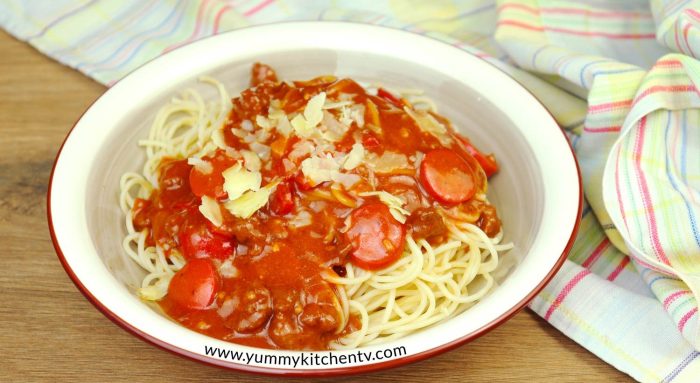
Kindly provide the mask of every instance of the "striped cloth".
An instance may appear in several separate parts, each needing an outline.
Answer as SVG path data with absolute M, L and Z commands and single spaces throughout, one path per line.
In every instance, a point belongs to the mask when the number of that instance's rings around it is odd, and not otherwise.
M 0 26 L 44 53 L 108 86 L 150 58 L 205 36 L 250 25 L 285 20 L 343 20 L 384 25 L 430 35 L 491 61 L 530 89 L 548 107 L 571 140 L 581 165 L 586 201 L 579 236 L 561 272 L 529 306 L 549 323 L 612 365 L 642 382 L 700 382 L 700 328 L 697 299 L 700 295 L 700 95 L 700 0 L 585 0 L 581 1 L 493 0 L 454 1 L 382 0 L 295 2 L 267 0 L 101 0 L 62 0 L 44 1 L 0 0 Z

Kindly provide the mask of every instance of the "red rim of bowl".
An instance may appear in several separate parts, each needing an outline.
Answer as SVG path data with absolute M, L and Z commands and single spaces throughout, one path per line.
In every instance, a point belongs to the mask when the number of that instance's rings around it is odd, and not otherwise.
M 520 311 L 548 284 L 564 263 L 573 245 L 579 229 L 583 202 L 582 183 L 579 164 L 569 141 L 561 128 L 559 130 L 567 143 L 576 167 L 578 183 L 578 206 L 576 218 L 570 237 L 557 262 L 545 277 L 524 299 L 497 318 L 476 331 L 445 344 L 422 352 L 378 363 L 348 367 L 321 369 L 279 369 L 254 366 L 225 361 L 201 355 L 182 349 L 139 330 L 104 306 L 82 283 L 66 260 L 55 234 L 51 211 L 51 197 L 53 181 L 56 167 L 64 146 L 77 124 L 94 103 L 108 92 L 109 88 L 87 107 L 73 125 L 60 146 L 53 164 L 47 191 L 47 216 L 50 235 L 59 260 L 68 275 L 79 290 L 100 312 L 120 327 L 136 337 L 173 354 L 207 365 L 235 371 L 273 376 L 325 377 L 366 373 L 393 368 L 424 360 L 452 350 L 482 336 L 507 321 Z M 548 113 L 554 124 L 558 125 L 553 115 L 531 91 L 523 86 L 509 74 L 488 61 L 459 48 L 429 36 L 406 32 L 415 36 L 421 36 L 451 47 L 491 65 L 510 78 L 519 87 L 525 90 Z M 315 21 L 326 23 L 355 24 L 397 30 L 389 27 L 342 21 Z M 304 24 L 305 22 L 292 22 L 276 23 L 279 24 Z M 264 27 L 264 25 L 248 26 L 244 29 Z M 135 69 L 148 64 L 156 57 Z M 235 33 L 238 29 L 225 33 Z M 203 39 L 216 36 L 212 35 Z

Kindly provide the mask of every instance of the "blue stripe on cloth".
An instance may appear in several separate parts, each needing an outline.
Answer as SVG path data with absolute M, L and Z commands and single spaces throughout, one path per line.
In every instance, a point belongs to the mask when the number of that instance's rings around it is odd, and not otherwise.
M 82 4 L 78 7 L 60 16 L 48 24 L 41 30 L 36 34 L 31 36 L 27 36 L 27 41 L 44 35 L 49 29 L 70 17 L 78 13 L 83 10 L 87 9 L 90 6 L 97 2 L 97 0 L 92 0 L 84 4 Z
M 103 70 L 119 68 L 129 61 L 145 44 L 151 41 L 155 37 L 148 37 L 147 39 L 143 39 L 143 37 L 154 31 L 157 31 L 166 25 L 178 11 L 179 7 L 184 1 L 179 0 L 177 4 L 163 21 L 155 27 L 147 30 L 140 34 L 132 37 L 115 50 L 110 56 L 96 63 L 91 64 L 89 63 L 81 63 L 75 68 L 79 69 L 84 68 L 87 66 L 94 68 L 96 72 L 99 69 Z M 108 62 L 115 58 L 121 51 L 133 42 L 140 38 L 143 40 L 139 44 L 129 55 L 123 62 L 115 67 L 114 66 L 106 68 L 99 68 L 99 66 Z M 179 25 L 182 19 L 182 17 L 180 17 L 173 28 L 165 34 L 166 35 L 173 32 Z M 181 16 L 185 13 L 183 11 L 180 15 Z
M 696 350 L 690 354 L 675 368 L 663 379 L 662 383 L 667 383 L 673 381 L 683 370 L 686 367 L 695 359 L 700 355 L 700 352 Z
M 531 61 L 531 65 L 534 70 L 536 67 L 536 61 L 539 54 L 545 49 L 549 47 L 549 45 L 543 45 L 534 52 Z
M 679 193 L 686 207 L 687 213 L 691 224 L 691 228 L 696 244 L 700 249 L 700 236 L 698 230 L 697 221 L 690 203 L 680 190 L 674 176 L 671 171 L 670 161 L 671 161 L 670 157 L 666 156 L 666 174 L 668 179 L 674 190 Z M 686 155 L 687 146 L 686 133 L 687 122 L 685 110 L 683 111 L 682 128 L 683 135 L 680 139 L 682 144 L 681 149 L 681 177 L 685 177 Z M 667 111 L 668 118 L 664 138 L 666 147 L 669 147 L 668 138 L 672 117 L 672 111 Z
M 121 32 L 119 29 L 110 30 L 109 28 L 105 28 L 102 32 L 108 32 L 106 33 L 93 33 L 87 34 L 81 39 L 74 41 L 72 45 L 56 50 L 47 50 L 46 54 L 51 55 L 59 55 L 72 50 L 78 49 L 82 50 L 88 48 L 84 46 L 90 43 L 94 45 L 94 42 L 102 38 Z M 114 16 L 114 18 L 110 22 L 117 24 L 123 20 L 128 20 L 127 16 L 131 16 L 151 7 L 156 4 L 158 0 L 153 1 L 134 2 L 131 6 L 124 7 L 124 11 Z M 130 23 L 137 19 L 129 20 Z M 138 7 L 140 9 L 133 10 Z
M 585 77 L 586 71 L 590 66 L 601 63 L 610 62 L 614 62 L 608 59 L 603 59 L 601 60 L 593 61 L 589 62 L 582 67 L 580 71 L 580 83 L 582 87 L 587 88 L 585 82 Z
M 452 17 L 446 18 L 427 19 L 421 20 L 405 25 L 402 29 L 406 30 L 420 23 L 429 22 L 444 22 L 457 20 L 464 17 L 472 16 L 485 11 L 493 9 L 496 7 L 495 3 L 486 4 L 486 5 L 469 10 Z

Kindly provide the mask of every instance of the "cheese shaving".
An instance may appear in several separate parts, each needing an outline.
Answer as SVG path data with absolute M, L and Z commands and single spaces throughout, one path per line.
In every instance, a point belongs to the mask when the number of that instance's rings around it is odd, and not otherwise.
M 345 106 L 353 105 L 354 102 L 350 100 L 339 101 L 335 102 L 328 100 L 327 99 L 323 105 L 323 109 L 336 109 L 341 108 Z
M 221 212 L 220 207 L 216 199 L 210 197 L 205 195 L 201 199 L 202 203 L 199 207 L 199 210 L 205 218 L 207 218 L 213 225 L 217 227 L 221 226 L 223 219 Z
M 301 166 L 302 172 L 307 179 L 311 182 L 311 186 L 315 186 L 319 184 L 333 179 L 333 174 L 339 171 L 340 166 L 330 154 L 320 157 L 316 156 L 310 157 L 302 161 Z
M 288 137 L 292 131 L 294 129 L 293 128 L 287 116 L 286 115 L 282 115 L 277 121 L 276 128 L 279 133 L 286 137 Z
M 307 104 L 302 114 L 298 114 L 291 120 L 291 124 L 297 134 L 301 137 L 310 138 L 316 133 L 316 128 L 323 118 L 323 112 L 322 108 L 326 98 L 326 92 L 321 92 L 310 99 Z
M 219 272 L 222 277 L 227 278 L 234 278 L 238 276 L 239 274 L 239 270 L 233 265 L 232 260 L 233 259 L 229 258 L 224 261 L 219 267 Z
M 434 118 L 431 114 L 426 111 L 418 110 L 414 110 L 408 107 L 404 107 L 404 111 L 414 120 L 420 129 L 436 137 L 443 145 L 448 146 L 452 143 L 452 141 L 445 126 Z
M 343 124 L 338 121 L 331 113 L 327 111 L 323 111 L 323 118 L 321 128 L 322 126 L 323 133 L 322 135 L 324 139 L 332 142 L 336 142 L 340 141 L 348 130 L 349 126 Z
M 237 199 L 227 202 L 224 206 L 230 213 L 239 218 L 246 219 L 250 217 L 258 210 L 267 204 L 270 196 L 280 181 L 277 180 L 270 183 L 256 191 L 250 190 L 246 192 Z
M 256 118 L 256 124 L 265 130 L 268 130 L 272 128 L 272 126 L 271 121 L 267 118 L 261 115 L 257 115 Z
M 244 165 L 246 169 L 252 172 L 259 172 L 262 166 L 261 160 L 258 155 L 254 152 L 247 150 L 243 150 L 240 152 L 244 160 Z
M 395 219 L 402 224 L 406 222 L 406 217 L 411 213 L 402 207 L 406 202 L 401 198 L 384 191 L 374 191 L 370 192 L 359 193 L 359 196 L 363 197 L 374 196 L 378 197 L 381 202 L 383 203 L 389 208 L 390 212 Z
M 200 158 L 196 157 L 190 157 L 192 158 L 188 158 L 187 162 L 188 164 L 193 166 L 198 172 L 205 175 L 210 174 L 213 172 L 213 167 L 211 163 Z
M 138 289 L 137 292 L 140 297 L 145 300 L 152 301 L 157 301 L 163 298 L 167 294 L 170 281 L 173 275 L 169 274 L 165 274 L 157 279 L 156 283 Z
M 237 164 L 225 170 L 222 174 L 224 181 L 223 189 L 227 192 L 229 200 L 235 200 L 242 196 L 247 191 L 259 191 L 262 179 L 260 172 L 253 172 L 242 168 L 241 164 L 237 162 Z
M 373 153 L 367 157 L 367 163 L 372 167 L 375 172 L 380 174 L 391 173 L 399 169 L 407 169 L 410 167 L 406 156 L 402 154 L 389 151 L 385 151 L 380 157 Z
M 217 148 L 225 149 L 228 147 L 225 142 L 223 131 L 223 127 L 216 129 L 213 130 L 211 138 L 212 138 L 212 141 Z
M 361 143 L 355 143 L 345 159 L 343 165 L 343 169 L 350 170 L 354 169 L 361 164 L 364 158 L 365 153 L 365 149 Z

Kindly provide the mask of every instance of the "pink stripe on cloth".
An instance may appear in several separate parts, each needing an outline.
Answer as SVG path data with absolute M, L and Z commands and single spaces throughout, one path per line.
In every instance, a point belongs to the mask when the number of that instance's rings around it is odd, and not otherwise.
M 632 252 L 631 251 L 630 255 L 638 264 L 644 267 L 655 271 L 662 274 L 669 275 L 670 275 L 669 271 L 666 269 L 664 269 L 645 261 L 644 259 L 637 256 Z
M 564 300 L 577 284 L 585 277 L 591 273 L 588 269 L 584 269 L 578 273 L 565 285 L 547 311 L 544 317 L 545 320 L 549 320 L 554 311 L 559 307 Z
M 584 126 L 583 130 L 586 132 L 596 133 L 613 132 L 618 132 L 621 130 L 621 126 L 617 126 L 599 127 L 594 128 L 590 127 Z
M 693 91 L 697 92 L 697 88 L 693 85 L 672 85 L 666 86 L 660 85 L 656 85 L 646 89 L 635 98 L 634 103 L 638 102 L 642 99 L 652 94 L 660 92 L 670 92 L 674 93 L 679 92 L 688 92 Z
M 646 14 L 637 12 L 615 11 L 598 11 L 586 9 L 576 8 L 552 7 L 547 7 L 537 8 L 522 4 L 506 4 L 498 8 L 499 11 L 505 10 L 510 8 L 517 9 L 533 14 L 549 13 L 560 14 L 576 14 L 604 18 L 652 18 L 651 14 Z
M 620 168 L 619 169 L 620 162 L 621 151 L 619 147 L 617 150 L 615 164 L 615 189 L 618 202 L 619 206 L 620 215 L 621 215 L 627 231 L 629 231 L 629 227 L 625 213 L 625 207 L 624 201 L 621 195 Z
M 603 239 L 593 251 L 589 256 L 580 266 L 587 268 L 597 260 L 605 249 L 607 248 L 610 242 L 606 235 Z
M 252 16 L 274 2 L 276 0 L 265 0 L 260 3 L 256 6 L 250 9 L 243 14 L 243 16 L 248 17 Z
M 698 313 L 698 307 L 695 307 L 687 313 L 682 317 L 678 324 L 678 330 L 682 332 L 685 326 L 691 317 Z
M 692 45 L 688 39 L 688 37 L 689 31 L 692 26 L 692 24 L 687 24 L 683 29 L 683 37 L 690 54 L 695 57 L 696 57 L 695 53 L 692 48 Z
M 649 227 L 653 247 L 658 259 L 665 264 L 670 266 L 670 262 L 666 255 L 660 242 L 657 224 L 653 205 L 645 175 L 641 165 L 642 151 L 646 130 L 647 117 L 645 116 L 640 119 L 638 133 L 635 141 L 634 156 L 635 169 L 637 173 L 637 178 L 639 187 L 642 194 L 642 202 L 647 213 L 646 218 Z
M 657 61 L 653 68 L 680 68 L 682 67 L 682 63 L 680 61 L 676 60 L 659 60 L 661 61 Z
M 700 12 L 696 11 L 697 10 L 690 8 L 688 8 L 684 10 L 685 13 L 691 16 L 697 20 L 700 21 Z
M 608 281 L 614 281 L 629 263 L 630 262 L 630 258 L 626 256 L 625 256 L 611 273 L 607 278 Z
M 690 291 L 686 290 L 681 290 L 675 292 L 664 299 L 663 306 L 667 311 L 671 304 L 681 296 L 685 295 L 690 294 Z
M 678 32 L 678 28 L 674 26 L 673 31 L 674 29 L 674 39 L 676 47 L 680 50 L 681 53 L 685 53 L 683 49 L 681 44 L 680 44 Z
M 216 15 L 215 18 L 213 26 L 213 34 L 218 34 L 219 32 L 221 18 L 222 18 L 223 14 L 232 9 L 234 8 L 230 5 L 226 5 L 219 10 Z
M 200 32 L 204 12 L 208 7 L 210 0 L 205 0 L 200 4 L 195 21 L 195 25 L 194 29 L 192 33 L 186 40 L 178 42 L 167 47 L 161 53 L 166 53 L 174 49 L 184 45 L 196 39 L 195 38 Z
M 652 39 L 656 37 L 654 33 L 639 34 L 635 33 L 615 33 L 592 31 L 579 31 L 566 28 L 530 25 L 517 20 L 501 20 L 497 22 L 497 26 L 511 26 L 536 31 L 546 31 L 562 33 L 582 36 L 595 37 L 602 37 L 614 39 Z
M 630 106 L 632 104 L 632 100 L 622 100 L 624 101 L 619 101 L 600 104 L 592 105 L 591 104 L 588 108 L 589 113 L 595 113 L 609 111 L 619 108 L 626 107 Z

